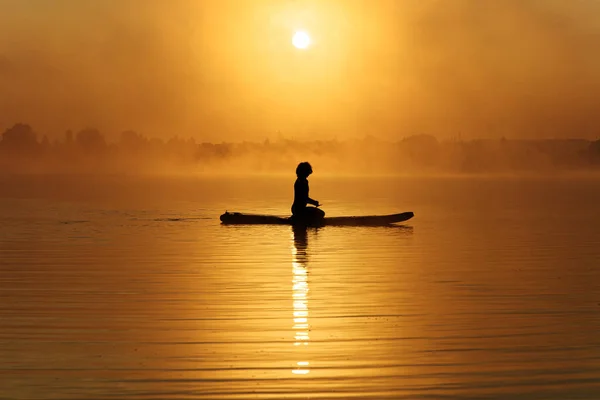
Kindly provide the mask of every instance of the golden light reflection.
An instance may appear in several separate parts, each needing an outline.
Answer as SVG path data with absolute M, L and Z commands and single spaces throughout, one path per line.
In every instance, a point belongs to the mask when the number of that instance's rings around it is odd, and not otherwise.
M 294 227 L 293 231 L 292 264 L 292 270 L 293 274 L 292 285 L 293 317 L 294 346 L 309 346 L 310 337 L 309 310 L 308 303 L 308 294 L 309 290 L 308 279 L 306 250 L 307 246 L 307 229 Z M 296 375 L 305 375 L 310 372 L 309 361 L 298 361 L 292 373 Z

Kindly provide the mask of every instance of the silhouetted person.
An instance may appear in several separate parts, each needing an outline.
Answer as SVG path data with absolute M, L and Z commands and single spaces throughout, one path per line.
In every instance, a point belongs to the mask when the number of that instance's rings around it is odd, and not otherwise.
M 319 206 L 319 202 L 310 198 L 309 195 L 309 187 L 307 178 L 313 172 L 311 165 L 307 162 L 302 162 L 297 167 L 296 172 L 297 178 L 294 185 L 294 202 L 291 209 L 292 211 L 292 217 L 295 221 L 310 224 L 317 223 L 324 218 L 325 212 L 317 208 Z M 311 204 L 317 207 L 308 207 L 307 204 Z

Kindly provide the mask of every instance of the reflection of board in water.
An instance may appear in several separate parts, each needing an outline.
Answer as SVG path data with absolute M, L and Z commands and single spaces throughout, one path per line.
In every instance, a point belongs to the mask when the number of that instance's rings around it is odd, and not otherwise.
M 403 213 L 384 215 L 360 216 L 325 217 L 319 225 L 340 226 L 379 226 L 402 222 L 409 220 L 414 216 L 414 212 L 403 212 Z M 271 215 L 249 214 L 234 212 L 226 212 L 219 217 L 223 224 L 259 224 L 282 225 L 293 225 L 294 221 L 289 217 L 284 217 Z

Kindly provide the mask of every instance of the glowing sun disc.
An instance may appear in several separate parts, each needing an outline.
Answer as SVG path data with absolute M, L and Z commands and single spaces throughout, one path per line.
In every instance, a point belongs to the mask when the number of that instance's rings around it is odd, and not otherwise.
M 306 49 L 310 44 L 310 37 L 306 32 L 302 31 L 296 31 L 292 39 L 292 42 L 295 47 L 301 49 Z

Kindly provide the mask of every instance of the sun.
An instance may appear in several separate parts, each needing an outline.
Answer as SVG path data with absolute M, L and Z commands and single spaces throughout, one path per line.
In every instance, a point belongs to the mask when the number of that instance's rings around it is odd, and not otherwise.
M 304 31 L 298 31 L 293 34 L 292 42 L 295 47 L 299 49 L 305 49 L 310 45 L 311 41 L 310 36 Z

